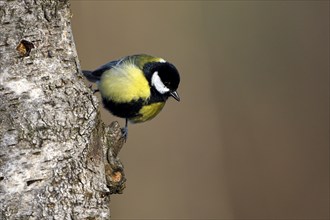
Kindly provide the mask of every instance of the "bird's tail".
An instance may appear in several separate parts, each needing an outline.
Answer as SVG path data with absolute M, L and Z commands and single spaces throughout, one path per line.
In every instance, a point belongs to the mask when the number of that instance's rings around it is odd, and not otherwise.
M 94 72 L 92 71 L 87 70 L 83 70 L 82 72 L 83 74 L 89 81 L 94 83 L 99 81 L 101 77 L 98 75 L 94 74 Z

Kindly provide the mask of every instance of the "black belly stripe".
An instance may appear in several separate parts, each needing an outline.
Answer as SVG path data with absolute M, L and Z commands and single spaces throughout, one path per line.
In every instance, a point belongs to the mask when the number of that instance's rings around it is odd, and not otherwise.
M 133 101 L 129 103 L 116 103 L 111 100 L 103 99 L 103 104 L 106 109 L 110 111 L 113 115 L 123 118 L 130 118 L 135 117 L 139 115 L 139 111 L 142 107 L 143 103 L 142 99 L 136 100 L 138 101 Z
M 145 101 L 142 99 L 135 100 L 128 103 L 116 103 L 111 100 L 103 99 L 102 99 L 104 107 L 108 110 L 114 115 L 123 118 L 131 118 L 139 116 L 139 112 L 141 108 L 145 105 L 149 105 L 153 103 L 161 102 L 165 102 L 167 100 L 168 96 L 162 95 L 156 91 L 152 88 L 151 91 L 151 97 L 147 100 L 149 101 Z

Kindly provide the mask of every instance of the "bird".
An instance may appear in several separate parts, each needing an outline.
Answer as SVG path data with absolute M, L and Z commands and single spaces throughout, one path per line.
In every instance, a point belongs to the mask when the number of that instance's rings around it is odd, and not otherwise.
M 91 82 L 96 83 L 98 88 L 94 92 L 100 92 L 104 108 L 115 116 L 125 119 L 125 127 L 122 128 L 122 133 L 126 142 L 128 133 L 128 122 L 133 124 L 138 123 L 145 122 L 154 118 L 163 108 L 169 97 L 173 97 L 176 101 L 180 101 L 180 97 L 177 91 L 180 81 L 180 76 L 176 67 L 171 63 L 162 58 L 144 54 L 137 54 L 123 57 L 105 64 L 93 71 L 87 70 L 82 71 L 83 75 Z

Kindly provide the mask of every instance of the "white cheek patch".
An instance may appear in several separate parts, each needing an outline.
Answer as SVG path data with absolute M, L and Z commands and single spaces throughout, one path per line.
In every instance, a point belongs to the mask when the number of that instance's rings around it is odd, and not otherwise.
M 154 72 L 152 76 L 151 81 L 152 86 L 154 86 L 159 93 L 163 94 L 170 91 L 170 89 L 166 87 L 159 76 L 157 71 L 155 72 Z

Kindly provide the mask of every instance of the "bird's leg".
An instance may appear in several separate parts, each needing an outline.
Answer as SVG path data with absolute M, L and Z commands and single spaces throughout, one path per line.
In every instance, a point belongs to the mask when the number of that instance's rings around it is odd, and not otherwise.
M 128 135 L 128 120 L 126 117 L 125 122 L 125 127 L 124 127 L 120 130 L 122 130 L 123 139 L 124 137 L 125 141 L 126 142 Z

